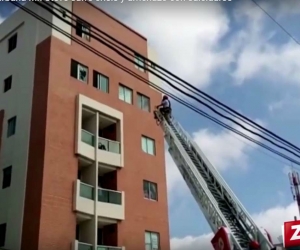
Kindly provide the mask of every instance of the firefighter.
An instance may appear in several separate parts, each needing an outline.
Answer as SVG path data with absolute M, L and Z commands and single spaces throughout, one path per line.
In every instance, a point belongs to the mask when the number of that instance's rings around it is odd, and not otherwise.
M 171 103 L 168 97 L 169 96 L 164 95 L 163 97 L 160 105 L 156 106 L 156 108 L 158 108 L 162 115 L 166 116 L 171 117 L 171 111 L 172 111 L 171 107 Z

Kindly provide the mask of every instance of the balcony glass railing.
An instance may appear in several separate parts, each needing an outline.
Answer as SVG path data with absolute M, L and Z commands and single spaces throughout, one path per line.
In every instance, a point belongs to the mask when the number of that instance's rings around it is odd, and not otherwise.
M 110 190 L 99 188 L 98 191 L 98 201 L 101 202 L 109 203 L 114 204 L 121 205 L 122 203 L 122 193 L 117 191 Z
M 98 147 L 99 149 L 108 151 L 113 153 L 120 154 L 120 142 L 116 141 L 113 141 L 105 138 L 99 137 L 98 140 Z M 94 146 L 95 144 L 95 136 L 90 132 L 83 129 L 82 128 L 82 133 L 81 138 L 82 142 L 83 142 L 91 146 Z
M 109 140 L 105 138 L 99 137 L 98 140 L 99 140 L 98 143 L 98 148 L 102 150 L 106 150 L 113 153 L 120 154 L 120 142 L 116 141 Z
M 98 245 L 97 250 L 122 250 L 122 247 L 118 247 L 106 246 L 99 246 Z
M 94 196 L 94 189 L 93 187 L 89 185 L 84 183 L 80 183 L 80 196 L 88 199 L 95 199 L 93 198 Z
M 83 243 L 78 243 L 78 250 L 93 250 L 93 246 L 91 244 Z
M 87 131 L 82 129 L 82 133 L 81 138 L 82 142 L 86 143 L 92 146 L 96 145 L 95 144 L 95 136 L 91 133 Z

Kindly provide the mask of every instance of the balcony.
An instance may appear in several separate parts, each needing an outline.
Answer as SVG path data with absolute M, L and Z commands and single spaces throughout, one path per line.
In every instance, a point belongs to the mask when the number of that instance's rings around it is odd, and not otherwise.
M 124 192 L 115 191 L 106 189 L 98 188 L 97 207 L 97 213 L 98 217 L 108 219 L 115 221 L 124 220 L 125 215 L 124 196 Z M 81 213 L 90 215 L 94 215 L 94 190 L 95 190 L 93 186 L 80 182 L 80 180 L 75 181 L 74 196 L 74 210 Z
M 76 240 L 75 240 L 72 247 L 72 250 L 93 250 L 93 245 L 91 244 L 80 242 Z M 120 247 L 108 246 L 104 246 L 98 245 L 100 246 L 97 246 L 96 250 L 125 250 L 125 247 Z
M 122 161 L 121 149 L 120 142 L 107 139 L 108 138 L 98 137 L 98 145 L 97 158 L 99 163 L 109 167 L 121 167 L 123 166 Z M 81 132 L 81 140 L 80 151 L 82 155 L 90 159 L 94 160 L 96 159 L 95 150 L 95 135 L 88 131 L 82 129 Z
M 111 107 L 80 94 L 77 97 L 76 107 L 77 115 L 76 125 L 77 124 L 76 134 L 75 153 L 83 158 L 94 161 L 108 168 L 118 168 L 123 167 L 124 163 L 123 148 L 123 113 Z

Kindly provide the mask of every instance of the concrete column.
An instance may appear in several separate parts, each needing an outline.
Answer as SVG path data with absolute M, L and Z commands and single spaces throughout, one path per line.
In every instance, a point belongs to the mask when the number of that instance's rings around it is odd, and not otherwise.
M 95 141 L 95 158 L 94 171 L 95 175 L 94 176 L 94 184 L 93 184 L 95 188 L 94 191 L 94 216 L 93 220 L 94 226 L 94 242 L 93 240 L 94 249 L 97 249 L 97 244 L 98 218 L 97 208 L 98 202 L 98 146 L 99 138 L 98 140 L 99 122 L 99 112 L 97 112 L 96 115 L 96 131 L 95 136 L 96 134 Z

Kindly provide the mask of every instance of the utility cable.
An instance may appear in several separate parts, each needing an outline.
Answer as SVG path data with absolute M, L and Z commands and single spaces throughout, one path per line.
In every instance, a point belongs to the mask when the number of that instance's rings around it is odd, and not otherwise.
M 169 81 L 163 78 L 159 75 L 148 68 L 148 72 L 149 71 L 157 77 L 163 80 L 176 90 L 197 101 L 202 103 L 202 104 L 206 106 L 222 117 L 240 126 L 247 131 L 253 134 L 262 138 L 272 144 L 296 156 L 300 158 L 300 155 L 295 153 L 289 149 L 278 144 L 260 134 L 253 131 L 249 129 L 243 125 L 237 122 L 233 119 L 220 113 L 213 108 L 212 108 L 208 105 L 190 94 L 183 91 L 178 87 L 173 84 Z M 124 58 L 134 64 L 136 64 L 137 63 L 133 60 L 129 58 L 108 43 L 105 42 L 96 37 L 88 31 L 82 30 L 82 32 L 92 37 Z M 51 9 L 52 5 L 47 4 L 49 7 L 46 6 L 40 2 L 33 2 L 36 4 L 40 6 L 48 11 L 64 22 L 68 24 L 72 27 L 76 29 L 76 24 L 71 23 L 66 20 L 61 16 Z M 138 65 L 142 67 L 146 70 L 147 70 L 144 64 L 144 66 Z
M 280 27 L 280 29 L 284 32 L 295 42 L 299 45 L 300 45 L 300 42 L 286 29 L 270 14 L 259 4 L 255 0 L 251 0 L 257 7 L 273 21 L 276 25 Z
M 253 127 L 256 126 L 256 129 L 265 134 L 271 137 L 277 141 L 287 146 L 292 148 L 298 152 L 300 152 L 300 148 L 287 141 L 279 136 L 258 124 L 222 103 L 190 84 L 181 79 L 162 67 L 145 57 L 141 55 L 131 48 L 108 34 L 102 31 L 97 27 L 88 22 L 69 10 L 55 2 L 53 2 L 53 6 L 57 6 L 55 9 L 61 12 L 62 10 L 65 12 L 64 14 L 68 13 L 75 17 L 75 19 L 69 16 L 73 21 L 80 20 L 85 24 L 99 32 L 103 34 L 114 42 L 120 44 L 123 48 L 113 43 L 113 45 L 127 54 L 134 56 L 131 53 L 137 54 L 142 57 L 147 64 L 151 64 L 155 65 L 155 69 L 161 74 L 166 77 L 171 78 L 161 71 L 162 70 L 173 77 L 173 81 L 185 88 L 189 87 L 188 90 L 204 99 L 208 102 L 216 106 L 220 109 L 230 114 L 236 118 Z M 230 120 L 247 131 L 252 133 L 251 130 L 247 129 L 236 121 L 228 117 L 223 116 L 217 111 L 198 99 L 197 101 L 222 117 Z M 104 40 L 112 44 L 112 42 L 108 40 L 99 34 L 96 33 L 99 37 Z M 166 81 L 164 78 L 159 77 L 161 80 Z M 154 73 L 148 69 L 152 74 Z M 180 83 L 179 81 L 183 82 L 184 84 Z M 95 33 L 92 29 L 91 32 Z M 177 89 L 181 93 L 183 92 Z M 146 68 L 143 69 L 147 70 Z
M 163 90 L 163 89 L 159 87 L 155 84 L 142 77 L 136 73 L 132 71 L 96 50 L 90 46 L 60 28 L 44 18 L 40 16 L 26 7 L 21 5 L 17 2 L 10 2 L 14 5 L 18 7 L 30 15 L 64 35 L 77 43 L 91 52 L 101 57 L 115 66 L 121 69 L 135 77 L 140 80 L 146 83 L 155 89 L 165 94 L 170 95 L 173 99 L 201 115 L 229 130 L 262 147 L 282 157 L 283 158 L 300 166 L 300 162 L 278 151 L 273 149 L 266 145 L 246 135 L 224 123 L 213 117 L 201 110 L 184 101 L 172 94 Z

